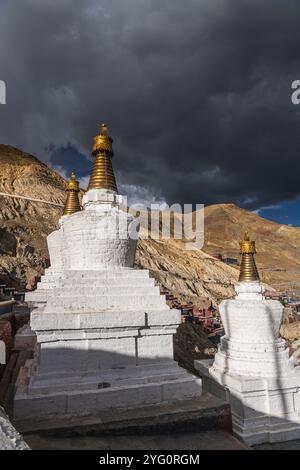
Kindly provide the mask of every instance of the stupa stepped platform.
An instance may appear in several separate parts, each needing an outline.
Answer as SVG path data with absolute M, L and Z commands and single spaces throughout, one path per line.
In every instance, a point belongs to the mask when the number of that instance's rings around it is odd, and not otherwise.
M 37 285 L 37 290 L 28 294 L 33 294 L 41 289 L 45 289 L 58 286 L 67 286 L 69 285 L 74 286 L 74 282 L 80 282 L 81 284 L 90 285 L 91 282 L 94 285 L 98 285 L 98 282 L 105 281 L 117 284 L 127 279 L 138 284 L 154 285 L 154 279 L 150 278 L 148 270 L 141 270 L 129 268 L 122 268 L 121 270 L 115 269 L 106 269 L 90 271 L 78 271 L 74 270 L 70 271 L 65 270 L 63 271 L 54 270 L 54 271 L 47 269 L 41 280 Z
M 130 268 L 124 268 L 119 270 L 115 269 L 101 270 L 84 272 L 76 271 L 66 271 L 62 273 L 60 278 L 56 280 L 54 287 L 49 288 L 46 294 L 47 306 L 44 313 L 54 311 L 58 308 L 65 310 L 79 311 L 83 309 L 88 312 L 126 308 L 130 310 L 134 310 L 142 308 L 167 310 L 169 308 L 166 304 L 165 300 L 165 296 L 160 295 L 159 287 L 154 285 L 154 280 L 149 277 L 149 272 Z M 43 294 L 45 290 L 40 290 L 33 294 L 31 300 L 38 299 L 37 294 Z
M 55 296 L 61 296 L 63 290 L 66 295 L 69 293 L 72 298 L 83 296 L 105 295 L 105 290 L 111 291 L 113 288 L 119 297 L 133 290 L 139 295 L 146 296 L 149 294 L 158 296 L 159 292 L 159 288 L 155 286 L 154 279 L 149 277 L 149 271 L 145 270 L 139 270 L 130 268 L 112 269 L 93 271 L 61 271 L 48 268 L 38 285 L 36 291 L 26 293 L 26 301 L 32 306 L 38 307 L 41 304 L 45 303 L 50 295 L 52 290 L 55 289 Z M 162 300 L 165 297 L 161 296 Z

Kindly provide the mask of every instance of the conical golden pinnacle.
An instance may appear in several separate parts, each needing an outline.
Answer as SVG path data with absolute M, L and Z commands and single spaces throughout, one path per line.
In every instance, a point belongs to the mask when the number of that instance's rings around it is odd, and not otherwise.
M 78 181 L 76 179 L 76 174 L 72 171 L 71 177 L 67 185 L 66 192 L 67 190 L 67 199 L 64 210 L 63 215 L 70 215 L 81 210 L 81 208 L 79 200 L 79 194 L 80 190 Z
M 93 189 L 106 189 L 111 190 L 117 192 L 117 187 L 112 165 L 111 160 L 112 155 L 113 157 L 113 150 L 112 146 L 113 140 L 108 135 L 108 128 L 106 124 L 102 124 L 101 129 L 101 133 L 94 138 L 93 150 L 93 154 L 95 157 L 95 159 L 88 187 L 88 190 Z
M 260 281 L 259 276 L 255 261 L 255 257 L 254 256 L 256 252 L 255 242 L 250 240 L 248 232 L 245 231 L 244 240 L 240 242 L 240 252 L 242 255 L 242 257 L 240 269 L 239 282 L 243 282 Z

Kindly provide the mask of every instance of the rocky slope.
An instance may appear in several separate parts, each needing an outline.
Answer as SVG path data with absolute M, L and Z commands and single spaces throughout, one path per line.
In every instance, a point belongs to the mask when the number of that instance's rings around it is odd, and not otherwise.
M 54 229 L 61 214 L 61 208 L 57 206 L 4 196 L 0 195 L 0 282 L 18 285 L 25 285 L 34 276 L 41 273 L 43 268 L 43 258 L 47 257 L 46 236 Z M 0 192 L 36 198 L 64 205 L 65 199 L 65 181 L 61 176 L 34 157 L 9 146 L 0 145 Z
M 206 299 L 216 304 L 222 299 L 230 297 L 234 294 L 234 285 L 238 278 L 238 270 L 214 258 L 200 250 L 186 251 L 183 243 L 176 240 L 139 240 L 136 255 L 136 265 L 139 267 L 149 269 L 152 276 L 156 279 L 159 284 L 172 292 L 179 298 L 184 301 L 192 301 L 195 305 L 203 306 L 203 300 Z

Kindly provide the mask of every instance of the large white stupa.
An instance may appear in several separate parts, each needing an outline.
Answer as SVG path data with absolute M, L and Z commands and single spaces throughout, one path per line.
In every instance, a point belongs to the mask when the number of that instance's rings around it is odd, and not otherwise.
M 289 357 L 289 351 L 285 342 L 280 336 L 279 332 L 283 313 L 283 306 L 279 301 L 267 300 L 264 296 L 264 289 L 260 282 L 255 262 L 255 245 L 246 232 L 244 240 L 240 243 L 242 258 L 239 282 L 236 287 L 236 295 L 234 299 L 221 302 L 220 312 L 226 335 L 222 339 L 213 363 L 209 361 L 195 361 L 195 367 L 203 378 L 203 388 L 230 402 L 233 424 L 233 431 L 243 440 L 249 444 L 300 439 L 300 367 L 295 366 L 293 357 Z
M 101 134 L 94 139 L 93 155 L 95 159 L 88 189 L 83 198 L 81 211 L 78 202 L 78 183 L 73 175 L 68 187 L 69 195 L 64 216 L 60 219 L 60 228 L 48 236 L 48 243 L 51 265 L 36 292 L 27 296 L 33 307 L 30 323 L 32 331 L 36 334 L 37 342 L 34 358 L 26 362 L 19 375 L 14 404 L 14 420 L 21 430 L 41 429 L 52 421 L 66 422 L 75 418 L 98 414 L 111 409 L 126 410 L 183 400 L 201 395 L 201 380 L 193 376 L 177 365 L 173 358 L 173 336 L 180 322 L 180 311 L 169 308 L 154 281 L 147 270 L 133 269 L 136 245 L 136 240 L 128 235 L 134 218 L 121 208 L 122 198 L 118 193 L 111 162 L 112 152 L 112 139 L 108 136 L 107 127 L 103 124 Z

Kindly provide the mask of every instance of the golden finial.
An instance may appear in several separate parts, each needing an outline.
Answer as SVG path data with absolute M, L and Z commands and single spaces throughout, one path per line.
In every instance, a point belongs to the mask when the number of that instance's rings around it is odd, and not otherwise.
M 64 215 L 70 215 L 81 210 L 78 193 L 80 192 L 79 183 L 76 179 L 76 174 L 72 171 L 71 176 L 66 188 L 67 194 L 67 199 L 63 214 Z
M 88 186 L 88 190 L 93 189 L 108 189 L 117 192 L 117 187 L 112 165 L 111 161 L 111 157 L 113 157 L 113 150 L 112 146 L 113 140 L 112 138 L 108 136 L 108 127 L 106 124 L 102 124 L 100 134 L 94 138 L 93 150 L 92 152 L 95 157 L 92 173 Z
M 243 282 L 260 281 L 258 271 L 256 265 L 254 256 L 256 252 L 255 243 L 254 241 L 250 241 L 249 233 L 245 232 L 244 236 L 244 240 L 240 242 L 240 252 L 242 256 L 240 271 L 239 282 Z
M 101 123 L 101 133 L 99 133 L 103 136 L 108 136 L 108 127 L 107 125 L 103 123 L 102 125 Z

